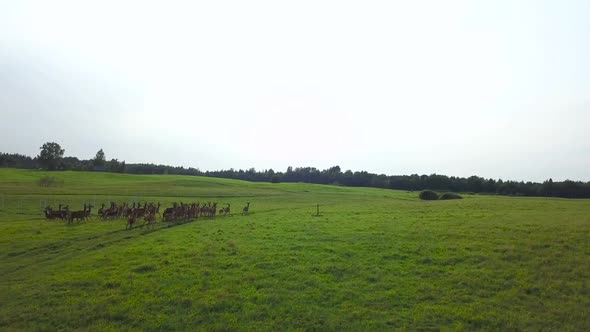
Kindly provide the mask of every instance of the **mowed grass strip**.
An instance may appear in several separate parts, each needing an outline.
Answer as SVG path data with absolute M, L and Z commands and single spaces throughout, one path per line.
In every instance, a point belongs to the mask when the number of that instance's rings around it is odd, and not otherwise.
M 413 193 L 386 190 L 300 184 L 273 184 L 178 176 L 139 176 L 101 173 L 43 172 L 0 169 L 0 329 L 46 330 L 65 329 L 104 330 L 156 329 L 169 330 L 282 330 L 286 329 L 327 330 L 457 329 L 590 331 L 590 201 L 537 198 L 519 198 L 466 195 L 464 200 L 423 202 Z M 168 206 L 175 201 L 214 201 L 231 204 L 232 216 L 196 220 L 171 227 L 160 221 L 154 229 L 138 228 L 125 230 L 125 221 L 92 221 L 71 225 L 42 219 L 40 202 L 66 202 L 75 210 L 85 202 L 107 203 L 111 201 L 159 201 Z M 40 187 L 37 180 L 48 174 L 64 181 L 61 187 Z M 251 202 L 249 216 L 239 215 L 245 202 Z M 319 202 L 320 217 L 312 217 Z

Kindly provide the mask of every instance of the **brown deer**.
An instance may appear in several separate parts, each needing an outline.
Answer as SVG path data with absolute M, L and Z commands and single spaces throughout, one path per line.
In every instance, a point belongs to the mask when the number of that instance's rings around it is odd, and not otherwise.
M 134 214 L 138 217 L 142 217 L 144 216 L 146 212 L 146 208 L 144 207 L 137 207 L 132 210 L 133 215 Z
M 84 210 L 72 211 L 67 214 L 67 221 L 68 223 L 72 223 L 75 218 L 79 224 L 80 221 L 86 220 L 85 219 L 87 216 L 87 206 L 88 205 L 84 204 Z
M 210 215 L 211 217 L 215 217 L 216 216 L 217 208 L 217 202 L 214 202 L 212 206 L 211 207 Z
M 104 218 L 105 212 L 105 205 L 106 204 L 102 203 L 100 208 L 99 209 L 97 213 L 101 218 Z
M 53 219 L 53 217 L 51 213 L 52 211 L 50 206 L 47 206 L 43 211 L 45 215 L 46 219 Z
M 55 211 L 49 206 L 48 206 L 44 209 L 44 213 L 47 220 L 48 219 L 52 220 L 58 218 L 63 219 L 63 211 L 57 210 L 59 211 Z
M 227 206 L 223 208 L 220 209 L 219 213 L 224 215 L 225 216 L 229 214 L 230 212 L 230 205 L 231 204 L 227 203 Z
M 85 220 L 90 220 L 91 218 L 91 208 L 95 207 L 91 205 L 88 205 L 88 207 L 86 211 L 85 218 Z
M 148 229 L 149 228 L 155 225 L 156 221 L 156 215 L 155 211 L 149 213 L 144 216 L 144 225 L 148 224 L 147 225 Z
M 128 216 L 127 221 L 126 229 L 131 229 L 136 222 L 137 221 L 137 217 L 132 213 Z
M 64 220 L 66 220 L 69 212 L 68 206 L 64 206 L 62 210 L 62 204 L 59 204 L 58 210 L 54 211 L 50 206 L 46 207 L 45 212 L 46 218 L 50 219 L 54 219 L 58 218 Z
M 177 207 L 177 203 L 175 201 L 173 204 L 173 207 L 166 208 L 163 213 L 163 216 L 175 214 L 174 213 Z

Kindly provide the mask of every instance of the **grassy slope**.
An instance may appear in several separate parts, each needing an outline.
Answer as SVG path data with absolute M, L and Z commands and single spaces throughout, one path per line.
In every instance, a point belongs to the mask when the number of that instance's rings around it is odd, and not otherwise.
M 389 330 L 393 328 L 510 329 L 590 330 L 590 200 L 470 196 L 458 201 L 423 202 L 416 199 L 416 193 L 363 188 L 350 188 L 301 184 L 271 184 L 207 178 L 174 176 L 139 176 L 114 174 L 61 172 L 50 174 L 64 180 L 62 188 L 40 188 L 35 181 L 47 173 L 22 170 L 0 170 L 0 328 L 50 330 L 57 328 L 108 329 L 251 329 Z M 198 200 L 232 204 L 232 212 L 237 213 L 246 201 L 251 202 L 252 215 L 200 220 L 172 227 L 160 223 L 155 230 L 136 229 L 125 232 L 123 221 L 95 221 L 73 226 L 42 220 L 39 207 L 46 202 L 66 202 L 76 209 L 84 202 L 130 201 L 134 199 L 165 202 Z M 311 217 L 316 202 L 322 204 L 322 217 Z

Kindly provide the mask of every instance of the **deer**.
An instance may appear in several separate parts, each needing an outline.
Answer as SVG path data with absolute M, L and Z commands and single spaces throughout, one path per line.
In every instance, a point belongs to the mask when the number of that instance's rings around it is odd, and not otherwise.
M 136 222 L 137 218 L 135 214 L 132 213 L 128 216 L 127 221 L 126 229 L 131 229 Z
M 210 201 L 207 206 L 204 202 L 200 209 L 200 215 L 205 217 L 209 215 L 209 211 Z
M 51 207 L 49 206 L 47 206 L 43 211 L 45 215 L 46 219 L 53 219 L 53 217 L 51 213 L 52 211 L 51 212 Z
M 163 213 L 163 220 L 169 222 L 176 221 L 177 217 L 176 218 L 176 214 L 174 210 L 166 212 Z
M 69 212 L 69 209 L 67 205 L 62 209 L 62 204 L 59 204 L 58 210 L 57 211 L 53 211 L 53 210 L 49 205 L 46 209 L 46 210 L 45 214 L 48 219 L 54 219 L 58 218 L 64 220 L 66 220 Z
M 223 208 L 220 209 L 220 214 L 224 213 L 223 214 L 224 216 L 228 215 L 230 212 L 230 205 L 231 204 L 227 203 L 227 206 Z
M 246 215 L 248 214 L 250 202 L 247 202 L 247 205 L 243 208 L 242 213 L 242 215 Z
M 155 211 L 149 213 L 144 216 L 144 225 L 146 225 L 147 223 L 148 228 L 149 228 L 155 225 L 156 221 L 156 213 Z
M 166 208 L 162 214 L 163 220 L 166 221 L 176 221 L 177 217 L 177 215 L 176 211 L 178 207 L 178 205 L 175 201 L 173 204 L 173 207 Z
M 99 209 L 97 213 L 101 218 L 104 218 L 105 212 L 105 205 L 106 204 L 102 203 L 100 208 Z
M 123 203 L 120 210 L 121 210 L 120 214 L 123 216 L 127 216 L 129 211 L 132 209 L 128 206 L 128 203 Z
M 145 215 L 146 211 L 145 205 L 144 207 L 139 207 L 142 205 L 138 204 L 138 207 L 132 209 L 132 213 L 138 216 L 139 217 L 143 217 Z
M 84 210 L 72 211 L 67 214 L 67 221 L 68 223 L 72 223 L 74 219 L 76 219 L 78 223 L 83 220 L 87 217 L 87 206 L 88 205 L 84 204 Z
M 217 202 L 214 202 L 211 208 L 210 215 L 211 217 L 215 217 L 216 216 L 217 206 Z
M 44 213 L 47 220 L 48 219 L 52 220 L 58 218 L 63 219 L 63 211 L 53 211 L 53 209 L 49 206 L 48 206 L 44 209 Z
M 95 207 L 91 205 L 88 205 L 88 207 L 85 214 L 85 218 L 86 220 L 90 220 L 91 218 L 91 208 Z
M 177 203 L 175 201 L 173 204 L 173 207 L 166 208 L 163 213 L 163 217 L 165 215 L 170 215 L 174 213 L 177 207 Z

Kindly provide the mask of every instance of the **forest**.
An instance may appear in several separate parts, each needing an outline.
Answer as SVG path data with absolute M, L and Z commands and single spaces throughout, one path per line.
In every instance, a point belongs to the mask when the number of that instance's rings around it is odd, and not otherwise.
M 244 180 L 258 182 L 297 182 L 358 187 L 370 187 L 411 191 L 428 189 L 442 191 L 522 196 L 560 197 L 565 198 L 590 198 L 590 182 L 574 181 L 570 180 L 560 181 L 547 180 L 542 183 L 483 178 L 478 176 L 460 177 L 435 174 L 388 175 L 371 173 L 364 171 L 342 170 L 338 165 L 323 170 L 313 167 L 288 167 L 284 172 L 268 169 L 259 171 L 253 168 L 245 170 L 231 168 L 227 170 L 202 171 L 197 168 L 146 163 L 128 163 L 115 159 L 107 160 L 102 149 L 97 152 L 95 158 L 86 160 L 71 156 L 63 157 L 65 151 L 57 143 L 49 142 L 41 146 L 41 153 L 35 157 L 18 154 L 0 153 L 0 168 L 10 168 L 108 172 L 134 174 L 191 175 Z

